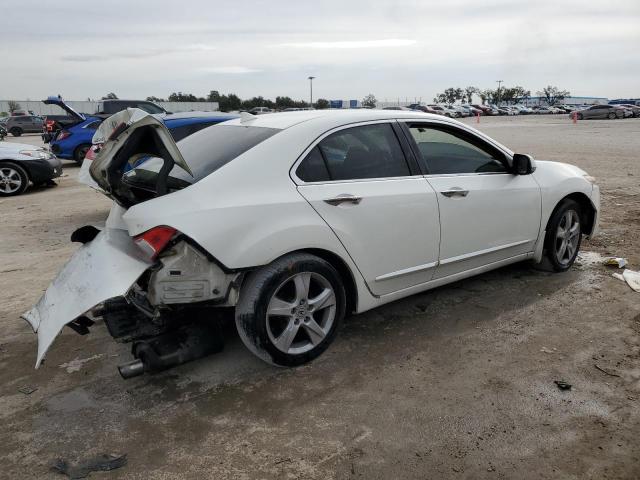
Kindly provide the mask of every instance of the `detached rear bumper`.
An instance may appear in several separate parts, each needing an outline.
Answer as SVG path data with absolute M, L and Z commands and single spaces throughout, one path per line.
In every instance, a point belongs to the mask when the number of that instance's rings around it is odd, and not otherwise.
M 92 241 L 81 246 L 58 274 L 34 308 L 22 315 L 30 324 L 38 336 L 38 348 L 36 368 L 40 365 L 47 351 L 64 326 L 106 300 L 126 294 L 142 273 L 153 264 L 142 258 L 138 249 L 133 242 L 127 231 L 113 228 L 107 228 L 96 236 Z

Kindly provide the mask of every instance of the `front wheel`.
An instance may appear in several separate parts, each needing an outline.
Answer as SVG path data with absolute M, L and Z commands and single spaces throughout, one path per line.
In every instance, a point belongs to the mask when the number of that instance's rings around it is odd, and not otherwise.
M 567 271 L 573 264 L 577 256 L 580 247 L 582 234 L 581 225 L 581 212 L 580 205 L 572 199 L 565 199 L 555 210 L 550 219 L 547 228 L 545 243 L 546 260 L 550 263 L 551 268 L 557 272 Z
M 15 137 L 17 137 L 21 136 L 23 132 L 21 128 L 17 127 L 12 127 L 9 132 Z
M 236 310 L 236 325 L 241 339 L 251 352 L 268 363 L 280 366 L 297 366 L 313 360 L 326 350 L 335 337 L 339 325 L 345 314 L 345 291 L 340 275 L 330 263 L 313 255 L 300 253 L 285 256 L 250 274 L 243 284 Z
M 0 163 L 0 196 L 12 196 L 21 194 L 27 189 L 29 181 L 27 173 L 21 166 L 11 163 Z
M 613 112 L 612 112 L 608 114 L 608 118 L 610 119 L 614 119 L 618 116 Z

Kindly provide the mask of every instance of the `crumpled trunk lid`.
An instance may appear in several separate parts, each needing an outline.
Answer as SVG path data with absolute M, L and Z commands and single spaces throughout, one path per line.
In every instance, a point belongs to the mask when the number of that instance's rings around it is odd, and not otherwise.
M 127 163 L 133 161 L 143 155 L 158 157 L 164 161 L 163 166 L 158 176 L 157 192 L 159 196 L 166 193 L 166 183 L 168 175 L 174 165 L 178 165 L 192 176 L 191 171 L 167 128 L 161 120 L 140 109 L 130 108 L 113 115 L 106 119 L 99 127 L 93 137 L 93 143 L 101 146 L 95 152 L 95 157 L 89 168 L 89 173 L 98 186 L 126 206 L 136 203 L 130 196 L 130 192 L 127 186 L 123 184 L 122 179 Z

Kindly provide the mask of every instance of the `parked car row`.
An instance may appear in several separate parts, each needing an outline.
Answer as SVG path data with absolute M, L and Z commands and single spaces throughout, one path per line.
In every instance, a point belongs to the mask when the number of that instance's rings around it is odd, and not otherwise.
M 640 106 L 632 105 L 578 105 L 534 106 L 530 107 L 518 104 L 514 105 L 474 104 L 436 104 L 422 105 L 417 103 L 406 106 L 394 106 L 382 108 L 386 110 L 414 110 L 441 115 L 452 118 L 461 118 L 478 115 L 495 116 L 501 115 L 562 114 L 577 114 L 577 119 L 598 118 L 627 118 L 640 116 Z

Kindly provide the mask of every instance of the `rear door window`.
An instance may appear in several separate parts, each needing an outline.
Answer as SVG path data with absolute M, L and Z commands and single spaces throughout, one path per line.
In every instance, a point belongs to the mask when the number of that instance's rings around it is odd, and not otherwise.
M 381 123 L 348 128 L 339 131 L 328 136 L 319 143 L 301 163 L 296 171 L 296 175 L 303 181 L 338 181 L 411 176 L 409 167 L 397 137 L 390 123 Z

